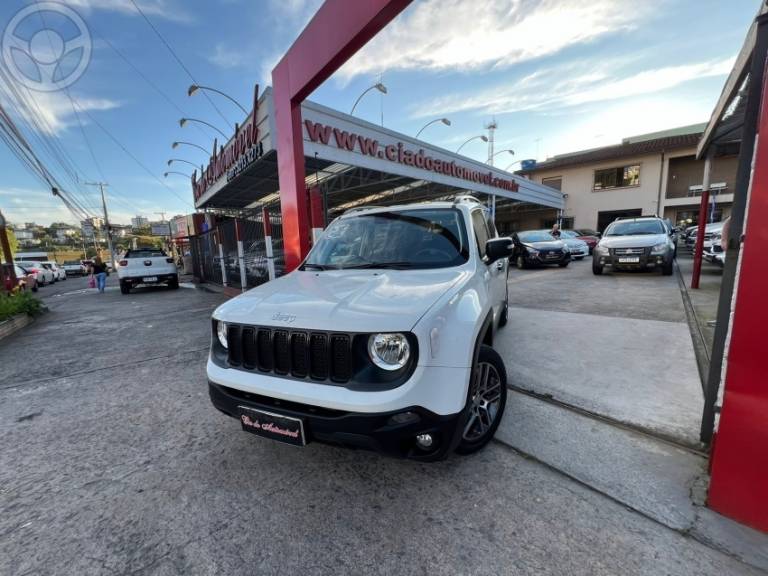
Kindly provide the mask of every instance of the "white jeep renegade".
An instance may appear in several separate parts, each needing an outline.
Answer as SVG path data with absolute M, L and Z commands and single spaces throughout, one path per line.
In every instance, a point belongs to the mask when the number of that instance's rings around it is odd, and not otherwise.
M 506 404 L 506 371 L 502 360 L 492 347 L 495 330 L 507 321 L 507 267 L 513 244 L 510 238 L 497 238 L 481 203 L 466 195 L 453 202 L 440 202 L 348 211 L 332 223 L 297 270 L 236 297 L 215 309 L 212 325 L 212 345 L 207 368 L 210 396 L 215 408 L 240 420 L 243 429 L 261 436 L 298 445 L 314 441 L 375 450 L 393 455 L 428 460 L 443 458 L 452 450 L 467 454 L 484 446 L 494 436 Z

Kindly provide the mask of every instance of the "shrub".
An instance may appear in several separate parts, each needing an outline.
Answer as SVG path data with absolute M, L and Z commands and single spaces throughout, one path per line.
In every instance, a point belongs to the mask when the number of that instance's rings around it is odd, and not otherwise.
M 40 301 L 27 292 L 18 292 L 11 295 L 0 295 L 0 321 L 5 320 L 17 314 L 25 313 L 31 316 L 36 316 L 42 312 L 42 305 Z

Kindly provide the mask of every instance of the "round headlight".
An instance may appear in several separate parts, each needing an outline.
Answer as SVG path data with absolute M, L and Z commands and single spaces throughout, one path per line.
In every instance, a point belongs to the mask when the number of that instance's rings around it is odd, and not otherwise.
M 408 361 L 410 354 L 410 347 L 407 338 L 402 333 L 381 333 L 370 335 L 368 343 L 368 349 L 369 355 L 374 364 L 385 370 L 392 371 L 402 368 Z
M 222 321 L 217 321 L 217 335 L 218 339 L 222 346 L 226 349 L 228 348 L 227 335 L 227 324 Z

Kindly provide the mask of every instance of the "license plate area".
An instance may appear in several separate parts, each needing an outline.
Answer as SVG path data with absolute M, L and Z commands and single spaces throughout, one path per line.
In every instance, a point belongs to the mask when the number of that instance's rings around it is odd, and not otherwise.
M 159 279 L 155 276 L 152 276 L 148 277 L 144 277 L 142 278 L 142 282 L 148 283 L 151 282 L 157 282 L 158 280 Z
M 243 406 L 238 407 L 242 430 L 266 438 L 297 446 L 304 446 L 307 442 L 303 425 L 303 420 Z
M 635 256 L 631 257 L 619 257 L 618 260 L 619 263 L 639 263 L 640 259 L 639 260 L 639 256 Z

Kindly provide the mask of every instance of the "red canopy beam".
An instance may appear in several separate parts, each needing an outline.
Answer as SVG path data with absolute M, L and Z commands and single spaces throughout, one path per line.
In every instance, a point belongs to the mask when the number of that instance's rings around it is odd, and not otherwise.
M 303 140 L 301 122 L 301 103 L 305 99 L 405 8 L 409 5 L 411 0 L 359 0 L 355 2 L 344 0 L 326 0 L 272 72 L 273 92 L 282 219 L 286 270 L 293 270 L 308 252 L 310 244 L 310 231 L 305 180 Z

